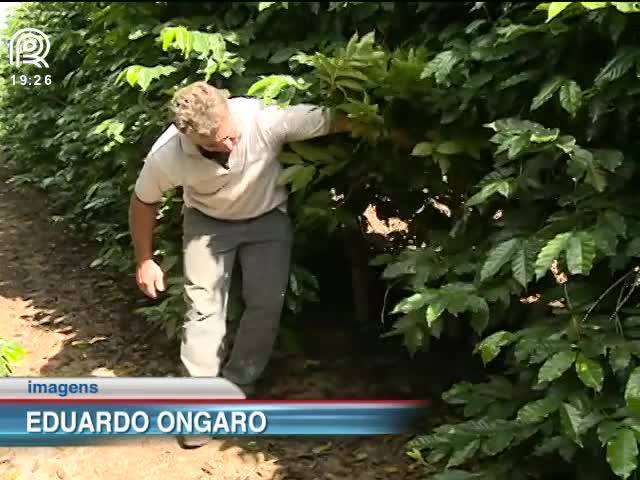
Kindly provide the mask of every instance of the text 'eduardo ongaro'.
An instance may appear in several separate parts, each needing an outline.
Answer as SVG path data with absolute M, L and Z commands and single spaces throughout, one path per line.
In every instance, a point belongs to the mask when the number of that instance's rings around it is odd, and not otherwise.
M 208 434 L 259 434 L 265 431 L 268 424 L 266 415 L 260 411 L 247 412 L 243 411 L 160 411 L 153 421 L 147 412 L 141 411 L 130 412 L 122 411 L 38 411 L 27 411 L 27 433 L 82 433 L 86 434 L 133 433 Z

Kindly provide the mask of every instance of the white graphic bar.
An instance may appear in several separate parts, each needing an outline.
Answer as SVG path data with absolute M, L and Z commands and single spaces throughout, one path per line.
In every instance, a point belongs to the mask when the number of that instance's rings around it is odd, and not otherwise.
M 245 399 L 244 395 L 238 386 L 223 378 L 213 377 L 72 377 L 57 378 L 50 377 L 10 377 L 0 379 L 0 400 L 57 399 L 174 399 L 178 400 L 185 399 L 203 400 L 212 399 Z

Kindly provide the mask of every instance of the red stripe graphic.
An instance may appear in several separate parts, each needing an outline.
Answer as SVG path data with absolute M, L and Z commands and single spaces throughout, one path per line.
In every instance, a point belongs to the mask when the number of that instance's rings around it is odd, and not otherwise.
M 86 398 L 82 399 L 76 398 L 25 398 L 20 399 L 0 399 L 0 404 L 127 404 L 241 404 L 286 405 L 331 405 L 336 406 L 359 405 L 365 407 L 369 405 L 406 406 L 425 406 L 430 404 L 430 400 L 287 400 L 223 399 L 207 399 L 145 398 Z

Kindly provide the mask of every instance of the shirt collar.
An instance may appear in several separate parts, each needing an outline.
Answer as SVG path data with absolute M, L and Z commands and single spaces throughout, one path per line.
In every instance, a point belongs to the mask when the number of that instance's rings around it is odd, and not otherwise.
M 180 144 L 182 149 L 185 154 L 192 156 L 199 157 L 201 156 L 200 152 L 198 148 L 187 136 L 180 132 Z

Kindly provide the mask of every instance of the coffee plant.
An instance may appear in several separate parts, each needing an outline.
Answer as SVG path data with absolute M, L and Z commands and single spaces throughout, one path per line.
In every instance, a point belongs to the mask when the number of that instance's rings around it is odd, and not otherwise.
M 14 365 L 20 361 L 25 357 L 26 353 L 25 349 L 16 343 L 12 341 L 0 338 L 0 377 L 6 377 L 12 375 L 12 365 Z
M 330 240 L 344 245 L 353 271 L 375 272 L 388 292 L 382 302 L 372 296 L 366 286 L 353 284 L 361 319 L 369 320 L 364 303 L 383 307 L 382 317 L 393 322 L 385 335 L 401 338 L 411 354 L 445 338 L 471 339 L 486 368 L 486 381 L 455 383 L 442 397 L 458 415 L 411 441 L 408 452 L 434 479 L 627 478 L 637 475 L 640 428 L 640 219 L 635 159 L 640 151 L 633 127 L 639 119 L 640 4 L 633 2 L 406 2 L 51 3 L 22 5 L 12 16 L 6 36 L 25 26 L 38 27 L 51 36 L 50 86 L 28 87 L 9 81 L 16 71 L 3 56 L 0 119 L 3 154 L 14 171 L 13 184 L 32 184 L 49 192 L 54 221 L 67 220 L 92 236 L 103 248 L 91 266 L 131 274 L 134 268 L 126 221 L 127 202 L 145 153 L 169 120 L 168 103 L 176 88 L 202 78 L 234 95 L 256 96 L 279 105 L 310 102 L 335 108 L 352 118 L 353 134 L 291 144 L 282 153 L 282 183 L 289 186 L 296 229 L 295 260 L 286 303 L 294 315 L 323 288 L 308 267 L 308 252 L 321 252 Z M 157 253 L 172 278 L 166 298 L 141 310 L 171 336 L 180 330 L 180 193 L 168 194 L 159 212 Z M 399 217 L 408 223 L 408 233 L 379 239 L 367 233 L 361 214 L 372 204 L 381 218 Z M 326 256 L 337 274 L 345 274 L 343 261 Z

